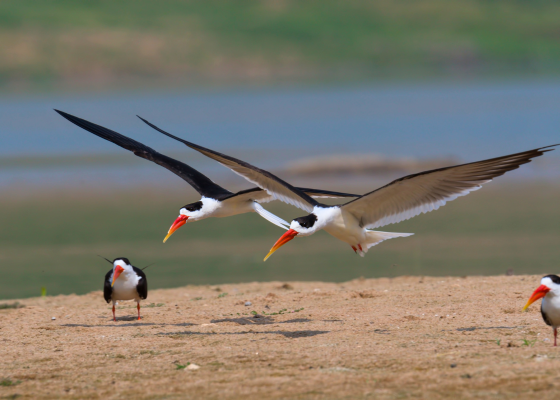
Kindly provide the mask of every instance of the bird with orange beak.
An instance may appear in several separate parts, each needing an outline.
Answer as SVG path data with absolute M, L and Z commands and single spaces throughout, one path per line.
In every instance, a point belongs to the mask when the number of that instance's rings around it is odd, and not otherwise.
M 523 309 L 525 312 L 531 304 L 542 298 L 541 307 L 541 312 L 544 322 L 553 328 L 554 336 L 554 346 L 557 346 L 557 330 L 560 325 L 560 278 L 556 275 L 547 275 L 541 279 L 541 285 L 535 290 Z
M 234 193 L 218 185 L 205 175 L 188 165 L 165 155 L 141 143 L 114 131 L 62 111 L 56 110 L 60 115 L 81 128 L 120 147 L 130 151 L 137 156 L 153 162 L 165 168 L 184 180 L 202 196 L 200 200 L 186 205 L 180 209 L 179 214 L 169 229 L 163 241 L 165 243 L 172 234 L 188 222 L 199 221 L 211 217 L 221 218 L 246 213 L 255 212 L 265 219 L 283 229 L 287 229 L 288 223 L 281 218 L 266 210 L 261 204 L 273 201 L 275 198 L 264 190 L 257 187 L 239 191 Z M 310 188 L 297 188 L 312 198 L 356 198 L 357 195 Z M 159 131 L 163 132 L 156 126 L 141 118 L 146 124 Z
M 363 257 L 368 249 L 388 239 L 411 236 L 413 233 L 383 232 L 375 229 L 407 220 L 421 214 L 436 210 L 451 201 L 477 190 L 494 179 L 527 163 L 533 159 L 553 150 L 558 144 L 547 146 L 494 158 L 420 172 L 397 179 L 382 187 L 364 194 L 343 204 L 329 205 L 319 202 L 306 193 L 270 172 L 252 165 L 247 162 L 179 138 L 145 121 L 152 127 L 165 135 L 183 143 L 190 148 L 218 162 L 267 192 L 272 198 L 302 209 L 309 214 L 293 219 L 287 230 L 273 246 L 264 259 L 265 261 L 282 246 L 297 237 L 309 236 L 323 229 L 337 239 L 350 245 L 353 251 Z M 171 229 L 176 225 L 185 223 L 177 219 Z
M 146 276 L 142 269 L 132 266 L 130 262 L 127 258 L 117 258 L 112 261 L 102 257 L 114 266 L 106 275 L 104 283 L 104 298 L 107 303 L 112 302 L 113 319 L 116 323 L 115 308 L 115 304 L 120 300 L 133 300 L 137 302 L 138 320 L 140 320 L 140 301 L 147 299 L 148 289 Z

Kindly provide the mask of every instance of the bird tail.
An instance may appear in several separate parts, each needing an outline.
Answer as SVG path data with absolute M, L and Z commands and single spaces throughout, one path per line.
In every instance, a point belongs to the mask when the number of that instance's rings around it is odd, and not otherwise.
M 255 212 L 256 212 L 262 217 L 272 223 L 286 230 L 287 230 L 290 224 L 284 220 L 277 216 L 271 213 L 262 207 L 259 203 L 255 202 L 253 202 Z
M 407 233 L 385 232 L 371 230 L 367 230 L 367 242 L 364 247 L 362 243 L 362 251 L 358 253 L 363 257 L 368 250 L 370 248 L 386 240 L 399 237 L 407 237 L 413 235 L 413 233 Z

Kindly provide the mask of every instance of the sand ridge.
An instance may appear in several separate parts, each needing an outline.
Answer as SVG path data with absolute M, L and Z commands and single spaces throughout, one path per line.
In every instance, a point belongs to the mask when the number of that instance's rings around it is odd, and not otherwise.
M 187 287 L 151 291 L 142 309 L 143 320 L 135 321 L 135 304 L 123 301 L 117 309 L 117 322 L 112 322 L 110 307 L 104 303 L 101 290 L 81 296 L 71 295 L 19 300 L 25 308 L 0 310 L 0 331 L 3 351 L 0 360 L 0 398 L 102 398 L 180 399 L 187 398 L 253 399 L 272 398 L 324 399 L 339 398 L 527 398 L 537 392 L 540 399 L 557 397 L 560 387 L 557 378 L 560 367 L 559 349 L 551 346 L 552 332 L 541 320 L 538 303 L 525 313 L 520 310 L 539 283 L 540 276 L 498 276 L 493 277 L 439 278 L 403 277 L 391 279 L 360 279 L 342 283 L 306 282 L 276 282 Z M 200 369 L 187 369 L 189 363 L 196 364 Z

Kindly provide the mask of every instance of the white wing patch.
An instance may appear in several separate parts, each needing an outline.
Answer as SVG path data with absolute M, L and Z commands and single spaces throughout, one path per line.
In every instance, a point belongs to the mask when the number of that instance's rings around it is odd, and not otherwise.
M 377 228 L 409 219 L 420 214 L 436 210 L 448 202 L 477 190 L 493 179 L 530 162 L 532 158 L 538 157 L 552 149 L 541 148 L 524 152 L 482 161 L 413 174 L 395 181 L 358 199 L 349 202 L 342 206 L 347 211 L 354 215 L 360 222 L 360 226 L 368 228 Z
M 364 226 L 369 229 L 373 229 L 401 222 L 412 218 L 418 215 L 436 210 L 445 205 L 447 202 L 452 201 L 458 198 L 466 195 L 481 188 L 483 186 L 477 186 L 440 200 L 429 202 L 402 212 L 389 215 L 386 216 L 373 223 Z
M 287 230 L 290 224 L 284 220 L 277 216 L 271 213 L 265 209 L 259 204 L 255 202 L 254 204 L 254 208 L 255 210 L 259 215 L 275 225 L 286 230 Z

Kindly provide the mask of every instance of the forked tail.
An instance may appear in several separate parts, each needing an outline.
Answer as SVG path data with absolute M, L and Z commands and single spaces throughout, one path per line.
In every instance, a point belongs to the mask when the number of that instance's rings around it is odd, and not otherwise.
M 361 251 L 357 251 L 363 258 L 366 252 L 367 253 L 368 249 L 386 240 L 399 237 L 407 237 L 413 235 L 413 233 L 407 233 L 385 232 L 371 230 L 367 230 L 367 243 L 361 243 L 362 247 L 361 246 Z

